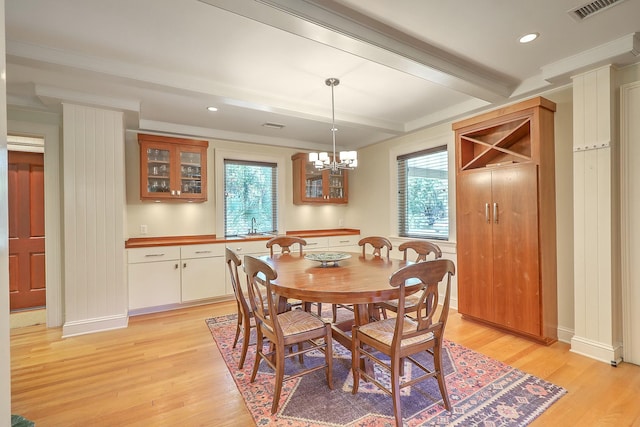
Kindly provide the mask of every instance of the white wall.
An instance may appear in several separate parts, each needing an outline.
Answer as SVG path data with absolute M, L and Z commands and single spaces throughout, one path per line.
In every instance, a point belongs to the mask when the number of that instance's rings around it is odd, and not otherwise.
M 232 151 L 262 155 L 278 158 L 285 167 L 285 178 L 284 193 L 278 196 L 284 197 L 283 222 L 284 229 L 278 232 L 314 229 L 332 229 L 339 228 L 339 220 L 344 219 L 344 227 L 358 227 L 358 222 L 349 222 L 346 217 L 350 206 L 335 205 L 313 206 L 308 205 L 298 206 L 293 204 L 292 191 L 292 167 L 291 156 L 299 151 L 294 149 L 218 140 L 209 140 L 207 171 L 208 201 L 201 203 L 164 203 L 142 202 L 139 197 L 140 175 L 139 147 L 136 133 L 127 132 L 125 154 L 126 159 L 127 227 L 127 237 L 144 237 L 140 232 L 140 225 L 147 225 L 148 231 L 147 236 L 178 236 L 212 234 L 221 234 L 216 232 L 216 218 L 221 212 L 216 205 L 216 193 L 221 191 L 220 183 L 215 182 L 215 159 L 216 151 Z M 354 178 L 354 173 L 350 173 L 349 179 Z

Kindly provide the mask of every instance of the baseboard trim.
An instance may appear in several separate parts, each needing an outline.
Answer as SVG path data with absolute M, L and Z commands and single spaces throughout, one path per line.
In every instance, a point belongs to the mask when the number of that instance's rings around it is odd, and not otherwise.
M 128 314 L 119 314 L 121 315 L 106 316 L 104 317 L 65 322 L 62 329 L 62 337 L 64 338 L 81 335 L 117 329 L 126 328 L 128 325 Z
M 593 341 L 582 337 L 578 337 L 574 335 L 571 340 L 571 352 L 573 352 L 608 364 L 612 364 L 616 365 L 622 358 L 622 345 L 612 346 L 608 344 Z

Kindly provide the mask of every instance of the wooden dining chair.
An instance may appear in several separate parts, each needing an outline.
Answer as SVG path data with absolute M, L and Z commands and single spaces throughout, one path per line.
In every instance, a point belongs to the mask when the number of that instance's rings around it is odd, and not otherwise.
M 438 259 L 442 257 L 442 252 L 440 248 L 437 244 L 428 241 L 422 240 L 411 240 L 403 243 L 398 247 L 399 251 L 403 252 L 403 257 L 404 261 L 408 261 L 408 252 L 414 252 L 417 256 L 414 262 L 426 261 L 428 256 L 433 253 L 434 259 Z
M 326 369 L 326 378 L 329 388 L 333 390 L 332 373 L 332 348 L 331 325 L 312 313 L 301 310 L 294 310 L 278 313 L 276 301 L 272 298 L 267 298 L 263 296 L 272 294 L 271 284 L 277 277 L 276 271 L 267 263 L 257 258 L 246 255 L 244 260 L 251 305 L 257 325 L 256 357 L 250 381 L 254 383 L 262 359 L 275 371 L 275 380 L 273 401 L 271 409 L 273 415 L 277 410 L 282 389 L 283 381 L 323 369 Z M 302 355 L 317 349 L 325 354 L 325 363 L 307 368 L 301 363 L 298 372 L 285 376 L 284 370 L 286 359 L 297 356 L 302 360 Z M 264 345 L 265 337 L 269 342 L 266 352 Z M 297 350 L 286 352 L 287 348 L 291 349 L 294 345 Z
M 303 253 L 303 248 L 307 243 L 305 239 L 299 237 L 289 236 L 277 236 L 270 239 L 266 242 L 266 247 L 270 249 L 270 256 L 273 257 L 274 253 L 274 246 L 280 246 L 281 250 L 281 253 L 291 253 L 291 246 L 299 245 L 299 253 L 302 257 Z
M 376 256 L 381 257 L 381 249 L 386 247 L 386 257 L 389 258 L 389 253 L 392 248 L 392 244 L 387 238 L 378 236 L 370 236 L 361 239 L 357 244 L 362 247 L 362 255 L 365 256 L 366 254 L 366 249 L 367 245 L 372 246 L 373 250 L 373 255 Z M 339 308 L 343 308 L 348 310 L 353 311 L 353 306 L 345 304 L 332 304 L 332 319 L 334 323 L 337 321 L 337 312 Z
M 367 244 L 373 247 L 373 255 L 378 256 L 382 256 L 381 252 L 382 248 L 386 248 L 386 255 L 388 259 L 390 251 L 392 248 L 392 244 L 387 238 L 378 236 L 370 236 L 361 239 L 357 244 L 362 247 L 362 251 L 363 257 L 366 253 L 366 248 Z
M 241 259 L 228 246 L 225 250 L 225 258 L 237 305 L 237 319 L 235 336 L 233 344 L 234 349 L 238 342 L 241 331 L 242 333 L 242 343 L 241 354 L 238 369 L 242 369 L 243 367 L 250 339 L 251 328 L 255 328 L 255 321 L 253 321 L 253 314 L 248 299 L 244 294 L 239 280 L 238 269 L 241 264 Z
M 455 266 L 451 260 L 440 259 L 408 265 L 395 272 L 389 280 L 390 285 L 399 289 L 399 298 L 398 313 L 396 317 L 372 322 L 352 328 L 352 348 L 353 394 L 357 393 L 361 376 L 392 396 L 394 414 L 397 426 L 402 426 L 400 391 L 405 387 L 430 378 L 436 377 L 445 408 L 451 411 L 442 364 L 443 338 L 449 310 L 451 278 L 455 273 Z M 375 368 L 370 376 L 361 366 L 360 360 L 366 358 L 390 373 L 390 388 L 375 378 Z M 416 319 L 405 316 L 404 305 L 406 294 L 416 291 L 420 292 L 420 304 L 425 310 L 418 310 Z M 405 359 L 415 369 L 406 381 L 400 383 L 401 369 L 400 365 Z M 415 357 L 420 354 L 433 358 L 433 370 L 428 368 Z M 441 307 L 439 307 L 440 290 L 444 296 Z M 387 356 L 389 360 L 384 362 L 379 353 Z M 407 281 L 417 282 L 406 286 Z
M 404 253 L 403 260 L 408 261 L 408 252 L 411 251 L 417 254 L 416 262 L 426 261 L 430 254 L 433 254 L 433 259 L 440 259 L 442 256 L 442 252 L 438 245 L 427 241 L 419 240 L 411 240 L 403 243 L 397 248 Z M 406 297 L 405 302 L 405 314 L 408 313 L 415 312 L 418 308 L 420 295 L 417 293 Z M 382 318 L 387 318 L 387 310 L 397 312 L 398 299 L 375 304 L 376 306 L 382 313 Z
M 303 254 L 303 248 L 307 243 L 305 239 L 299 237 L 291 236 L 277 236 L 270 239 L 266 242 L 266 247 L 270 249 L 270 257 L 274 257 L 274 247 L 281 247 L 281 254 L 291 253 L 291 247 L 297 244 L 299 247 L 299 253 L 301 257 Z M 317 307 L 317 312 L 319 316 L 322 312 L 322 307 L 321 303 L 316 303 Z M 305 303 L 301 301 L 296 301 L 291 303 L 294 305 L 305 305 Z

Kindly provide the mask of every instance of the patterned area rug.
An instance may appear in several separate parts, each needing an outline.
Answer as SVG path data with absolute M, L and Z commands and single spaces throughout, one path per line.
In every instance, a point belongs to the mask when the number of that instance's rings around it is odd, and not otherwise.
M 271 370 L 263 361 L 254 384 L 249 382 L 255 355 L 254 345 L 249 347 L 243 370 L 237 368 L 241 347 L 240 343 L 233 349 L 236 315 L 230 315 L 205 320 L 257 426 L 318 427 L 322 426 L 387 427 L 394 425 L 391 398 L 372 384 L 361 382 L 357 395 L 352 395 L 351 352 L 334 341 L 334 390 L 327 387 L 324 369 L 299 378 L 285 381 L 278 410 L 274 416 L 270 414 L 274 377 Z M 447 386 L 453 410 L 449 413 L 442 405 L 436 379 L 427 380 L 405 389 L 401 398 L 403 419 L 406 426 L 526 426 L 566 393 L 564 389 L 473 351 L 450 341 L 445 341 L 444 367 Z M 305 355 L 305 366 L 322 363 L 323 355 Z M 296 371 L 297 358 L 292 358 L 285 370 Z M 386 376 L 383 371 L 376 371 L 376 377 L 380 379 Z M 405 369 L 405 375 L 412 376 L 411 369 Z M 407 362 L 407 368 L 413 365 Z

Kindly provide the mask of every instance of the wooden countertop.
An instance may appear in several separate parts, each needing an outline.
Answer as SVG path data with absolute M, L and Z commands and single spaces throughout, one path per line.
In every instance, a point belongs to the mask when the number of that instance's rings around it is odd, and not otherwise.
M 272 236 L 265 236 L 246 238 L 217 238 L 216 235 L 194 235 L 192 236 L 176 236 L 154 237 L 140 237 L 128 239 L 125 243 L 125 248 L 138 248 L 160 246 L 175 246 L 199 244 L 204 244 L 246 241 L 268 241 Z M 297 236 L 305 238 L 322 237 L 348 235 L 359 235 L 361 230 L 357 229 L 340 228 L 340 229 L 306 230 L 289 231 L 285 234 L 291 236 Z

